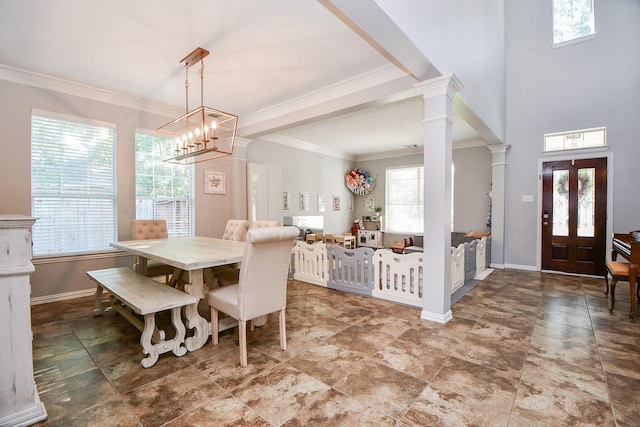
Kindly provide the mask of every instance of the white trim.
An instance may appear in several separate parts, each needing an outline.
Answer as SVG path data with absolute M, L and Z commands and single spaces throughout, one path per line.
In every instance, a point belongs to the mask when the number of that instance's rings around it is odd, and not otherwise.
M 83 116 L 79 116 L 68 114 L 33 108 L 32 109 L 32 117 L 35 116 L 43 117 L 56 120 L 85 124 L 98 127 L 103 127 L 114 130 L 117 130 L 117 126 L 116 123 L 92 119 Z
M 88 253 L 79 253 L 63 255 L 43 256 L 35 257 L 31 258 L 34 265 L 38 265 L 70 262 L 100 259 L 104 259 L 120 257 L 131 256 L 130 253 L 123 251 L 114 249 L 105 251 Z
M 587 147 L 574 149 L 560 150 L 548 151 L 544 151 L 540 154 L 544 157 L 550 157 L 563 155 L 571 158 L 571 157 L 575 158 L 576 155 L 586 155 L 586 159 L 592 157 L 598 152 L 607 152 L 610 148 L 607 146 L 599 146 L 597 147 Z
M 504 269 L 513 269 L 531 271 L 537 271 L 541 270 L 539 268 L 535 266 L 526 265 L 512 264 L 506 263 L 501 267 Z M 492 267 L 496 267 L 493 265 L 492 263 Z
M 98 88 L 34 72 L 12 67 L 6 65 L 0 64 L 0 80 L 5 80 L 11 82 L 53 91 L 79 97 L 107 103 L 169 117 L 175 117 L 184 114 L 183 108 L 158 103 L 127 95 Z
M 297 139 L 276 134 L 274 135 L 269 135 L 259 138 L 265 141 L 279 144 L 298 149 L 317 153 L 346 160 L 355 161 L 356 157 L 352 155 L 336 150 L 326 148 Z
M 432 321 L 442 324 L 445 324 L 453 318 L 452 311 L 450 310 L 443 314 L 429 312 L 422 310 L 420 318 L 425 320 Z
M 238 127 L 241 130 L 252 125 L 273 119 L 273 118 L 288 114 L 292 111 L 298 111 L 340 98 L 353 93 L 391 82 L 400 78 L 406 77 L 405 73 L 394 65 L 390 64 L 365 73 L 342 81 L 291 99 L 256 112 L 247 114 L 242 117 L 242 126 Z
M 488 145 L 483 139 L 479 138 L 472 138 L 474 139 L 469 139 L 458 141 L 452 141 L 452 150 L 465 149 L 479 147 L 484 147 Z
M 92 288 L 88 289 L 79 290 L 63 293 L 31 298 L 31 305 L 36 305 L 49 303 L 56 302 L 78 298 L 90 296 L 94 296 L 96 289 Z
M 579 43 L 590 40 L 595 39 L 598 33 L 594 31 L 594 33 L 569 40 L 563 41 L 564 42 L 554 43 L 552 44 L 552 48 L 559 48 L 570 45 Z

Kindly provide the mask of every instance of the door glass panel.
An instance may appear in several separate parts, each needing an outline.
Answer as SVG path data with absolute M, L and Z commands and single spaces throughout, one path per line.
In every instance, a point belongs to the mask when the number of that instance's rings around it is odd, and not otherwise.
M 578 230 L 577 235 L 580 237 L 594 237 L 595 192 L 595 188 L 594 184 L 595 180 L 595 168 L 583 168 L 578 170 Z
M 552 234 L 555 236 L 568 236 L 569 206 L 569 170 L 553 170 L 553 225 Z

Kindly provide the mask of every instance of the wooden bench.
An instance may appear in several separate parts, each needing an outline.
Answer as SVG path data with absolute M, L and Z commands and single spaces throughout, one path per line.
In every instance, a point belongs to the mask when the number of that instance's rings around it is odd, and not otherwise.
M 102 297 L 103 291 L 109 292 L 110 306 L 128 320 L 142 332 L 140 342 L 147 357 L 141 361 L 143 367 L 147 368 L 152 366 L 157 362 L 159 355 L 171 351 L 177 356 L 183 356 L 187 351 L 184 344 L 186 330 L 181 317 L 181 307 L 196 303 L 196 297 L 157 282 L 126 267 L 97 270 L 88 271 L 87 274 L 97 285 L 94 301 L 96 306 L 95 315 L 102 315 L 106 309 Z M 170 340 L 165 340 L 164 332 L 156 330 L 155 319 L 155 313 L 166 310 L 171 310 L 171 318 L 176 331 L 176 336 Z M 139 319 L 136 314 L 144 317 L 144 323 Z M 128 311 L 126 307 L 130 308 L 133 312 Z

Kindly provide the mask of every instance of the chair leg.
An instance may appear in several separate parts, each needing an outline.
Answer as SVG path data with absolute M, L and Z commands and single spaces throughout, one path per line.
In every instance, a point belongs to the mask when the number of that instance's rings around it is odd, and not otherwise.
M 243 368 L 247 366 L 248 362 L 246 333 L 247 321 L 239 320 L 239 336 L 240 358 L 240 363 Z
M 281 349 L 286 351 L 287 347 L 286 328 L 286 320 L 285 311 L 284 309 L 280 311 L 279 318 L 280 340 Z
M 606 286 L 604 294 L 607 295 L 609 291 L 610 286 L 609 288 L 608 274 L 610 273 L 606 272 L 604 277 L 605 281 L 605 286 Z
M 211 308 L 211 327 L 212 341 L 213 345 L 218 345 L 219 340 L 218 333 L 219 329 L 219 325 L 218 310 L 212 307 Z
M 614 295 L 615 291 L 615 289 L 618 279 L 614 276 L 612 280 L 610 288 L 611 294 L 611 302 L 609 311 L 612 313 L 614 308 L 615 299 Z

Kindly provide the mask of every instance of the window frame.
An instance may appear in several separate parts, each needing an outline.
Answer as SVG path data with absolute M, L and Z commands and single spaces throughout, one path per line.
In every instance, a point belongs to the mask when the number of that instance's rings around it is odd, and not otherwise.
M 116 124 L 84 117 L 36 109 L 32 109 L 30 122 L 31 132 L 30 140 L 31 146 L 31 183 L 30 187 L 31 215 L 39 219 L 32 228 L 33 254 L 34 258 L 52 258 L 109 252 L 113 251 L 109 244 L 117 238 L 118 209 L 117 196 L 117 133 Z M 104 147 L 98 146 L 94 151 L 87 151 L 87 157 L 84 164 L 90 164 L 88 155 L 106 147 L 111 156 L 109 178 L 96 182 L 88 180 L 82 184 L 88 187 L 93 187 L 94 191 L 78 192 L 78 181 L 73 179 L 74 172 L 79 176 L 90 171 L 79 168 L 73 169 L 70 174 L 67 168 L 64 175 L 58 174 L 52 177 L 59 181 L 57 185 L 50 185 L 49 191 L 41 185 L 46 182 L 47 171 L 42 172 L 42 180 L 37 171 L 42 166 L 36 163 L 40 157 L 37 150 L 45 149 L 53 143 L 66 140 L 65 136 L 71 141 L 77 141 L 78 136 L 70 133 L 64 134 L 63 122 L 89 127 L 95 127 L 94 132 L 99 133 L 99 127 L 109 131 L 110 146 Z M 107 200 L 112 204 L 106 208 L 110 213 L 110 224 L 103 226 L 98 234 L 104 236 L 101 242 L 99 238 L 91 243 L 95 236 L 91 237 L 90 233 L 86 233 L 85 246 L 79 245 L 73 247 L 74 237 L 64 232 L 65 225 L 71 224 L 75 227 L 84 224 L 76 222 L 78 217 L 84 217 L 76 211 L 82 208 L 91 208 L 99 200 Z M 43 140 L 34 141 L 35 133 L 35 123 L 39 118 L 56 121 L 60 131 L 55 142 Z M 36 207 L 37 200 L 58 198 L 58 202 L 45 209 L 53 210 L 54 214 L 44 215 Z M 60 153 L 63 159 L 80 154 L 82 150 L 73 147 Z M 64 204 L 73 206 L 66 211 L 66 219 L 60 215 L 55 215 L 56 210 Z M 45 246 L 49 246 L 49 251 L 38 252 L 39 233 L 47 233 L 41 236 Z M 52 247 L 47 241 L 59 242 L 53 245 L 60 248 L 65 245 L 69 245 L 67 250 L 50 251 Z M 85 222 L 84 226 L 89 228 L 98 223 Z M 49 162 L 45 162 L 47 167 L 56 168 Z M 69 186 L 63 193 L 61 186 Z M 63 240 L 54 236 L 64 235 Z M 43 121 L 40 126 L 47 126 Z M 75 238 L 75 243 L 82 239 Z M 53 215 L 52 221 L 47 219 Z M 81 200 L 80 204 L 73 203 Z M 76 189 L 72 188 L 74 182 Z M 65 181 L 64 185 L 59 182 Z
M 552 0 L 551 3 L 552 27 L 552 47 L 557 48 L 593 39 L 597 36 L 595 6 L 596 0 L 587 0 L 591 2 L 591 33 L 579 36 L 575 36 L 561 41 L 556 41 L 556 37 L 557 17 L 555 11 L 555 3 L 561 0 Z M 574 22 L 571 28 L 574 32 L 576 27 L 576 23 Z
M 596 127 L 598 128 L 593 128 L 544 134 L 543 139 L 543 154 L 547 155 L 551 153 L 566 152 L 573 152 L 581 150 L 589 150 L 589 151 L 606 149 L 608 148 L 607 137 L 607 127 Z M 591 134 L 595 135 L 600 133 L 602 134 L 602 143 L 597 145 L 593 144 L 585 146 L 584 144 L 574 147 L 567 146 L 566 141 L 562 148 L 553 149 L 549 147 L 548 141 L 553 138 L 562 138 L 566 139 L 573 136 L 576 140 L 579 134 L 584 142 L 584 134 Z
M 393 167 L 389 167 L 385 169 L 385 231 L 397 234 L 422 234 L 424 231 L 424 165 L 420 164 L 401 166 Z M 389 174 L 399 170 L 413 170 L 418 171 L 422 179 L 418 178 L 415 181 L 417 185 L 416 193 L 419 200 L 418 203 L 411 206 L 418 206 L 419 215 L 414 220 L 420 224 L 418 229 L 411 229 L 411 226 L 407 229 L 393 229 L 388 226 L 392 221 L 394 209 L 391 208 L 390 200 L 391 194 L 398 194 L 396 189 L 391 190 L 389 186 L 392 184 L 393 180 L 391 180 Z M 398 204 L 393 204 L 394 206 Z
M 167 228 L 170 237 L 195 236 L 195 169 L 193 164 L 184 165 L 167 162 L 163 162 L 160 151 L 160 147 L 157 141 L 157 135 L 156 131 L 140 128 L 136 128 L 134 139 L 134 173 L 135 215 L 136 219 L 165 219 L 167 222 Z M 154 164 L 152 178 L 155 189 L 156 179 L 162 175 L 155 175 L 156 168 L 162 164 L 162 168 L 179 169 L 188 168 L 189 172 L 188 196 L 186 198 L 182 196 L 158 196 L 150 195 L 140 196 L 138 185 L 139 172 L 138 157 L 138 135 L 143 135 L 154 139 L 152 144 Z M 156 203 L 152 206 L 152 215 L 140 215 L 139 208 L 139 204 L 142 200 L 161 202 L 159 203 L 171 202 L 173 203 L 186 200 L 188 207 L 188 224 L 186 229 L 176 225 L 175 216 L 171 217 L 159 214 Z M 171 211 L 176 212 L 176 206 L 174 206 Z M 168 178 L 165 175 L 161 177 Z

